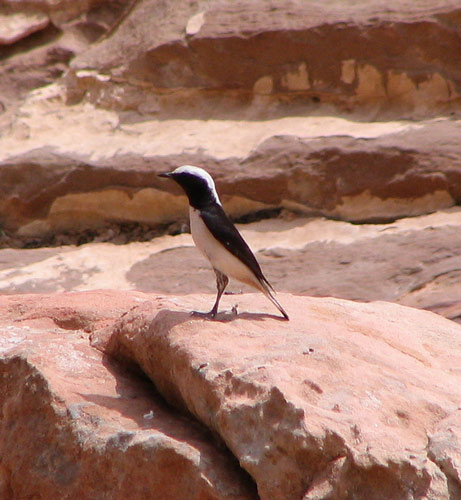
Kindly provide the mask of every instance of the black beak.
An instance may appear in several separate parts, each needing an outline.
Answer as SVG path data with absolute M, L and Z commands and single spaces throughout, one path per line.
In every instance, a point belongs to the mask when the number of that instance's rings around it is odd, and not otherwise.
M 164 173 L 158 174 L 159 177 L 170 178 L 171 176 L 171 172 L 168 172 Z

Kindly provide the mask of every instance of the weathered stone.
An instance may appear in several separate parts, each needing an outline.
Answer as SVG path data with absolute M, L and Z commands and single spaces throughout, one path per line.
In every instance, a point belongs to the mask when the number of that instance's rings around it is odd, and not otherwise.
M 461 291 L 459 286 L 461 213 L 459 207 L 422 217 L 404 219 L 385 225 L 352 224 L 322 219 L 273 219 L 239 226 L 240 231 L 256 253 L 265 273 L 276 290 L 305 295 L 332 296 L 349 299 L 394 301 L 406 305 L 431 310 L 456 321 L 461 321 Z M 4 294 L 32 293 L 96 289 L 141 290 L 139 291 L 181 295 L 200 292 L 215 293 L 215 277 L 208 263 L 195 248 L 190 233 L 158 237 L 149 242 L 136 242 L 125 244 L 131 236 L 110 230 L 97 236 L 98 242 L 85 245 L 35 249 L 0 249 L 0 292 Z M 229 290 L 236 292 L 242 289 L 250 290 L 243 285 L 231 281 Z
M 12 21 L 16 15 L 39 16 L 41 24 L 27 23 L 20 36 L 25 37 L 3 50 L 0 81 L 2 124 L 11 126 L 0 143 L 2 182 L 6 187 L 0 203 L 3 227 L 14 232 L 21 228 L 23 237 L 35 237 L 117 221 L 156 224 L 169 218 L 164 207 L 171 206 L 170 220 L 177 217 L 184 200 L 158 193 L 165 185 L 153 180 L 153 172 L 182 163 L 198 163 L 215 174 L 225 195 L 234 196 L 235 213 L 279 206 L 355 221 L 380 220 L 424 213 L 459 203 L 459 122 L 446 120 L 415 123 L 359 124 L 338 119 L 333 132 L 329 118 L 320 119 L 315 115 L 337 113 L 356 119 L 357 115 L 398 119 L 456 114 L 459 100 L 459 37 L 456 29 L 458 10 L 455 0 L 413 4 L 398 2 L 388 4 L 320 5 L 299 1 L 255 2 L 181 1 L 174 4 L 145 1 L 126 3 L 112 0 L 71 2 L 65 1 L 4 2 Z M 60 90 L 43 90 L 41 99 L 31 95 L 18 113 L 18 100 L 32 89 L 57 80 L 65 71 Z M 384 133 L 364 132 L 381 127 Z M 318 131 L 300 133 L 315 125 Z M 82 102 L 81 106 L 66 106 L 70 103 Z
M 6 297 L 0 300 L 0 496 L 6 500 L 69 498 L 88 500 L 107 498 L 116 499 L 154 499 L 239 500 L 256 498 L 251 483 L 226 450 L 219 447 L 209 433 L 189 418 L 171 411 L 146 380 L 124 371 L 112 363 L 89 345 L 86 329 L 107 327 L 124 311 L 146 300 L 156 307 L 146 295 L 133 293 L 92 292 L 82 294 Z
M 113 336 L 93 334 L 100 348 L 107 342 L 106 352 L 142 367 L 165 398 L 175 405 L 189 411 L 220 436 L 256 482 L 260 499 L 359 499 L 374 500 L 447 499 L 461 492 L 457 456 L 459 449 L 456 439 L 444 440 L 442 434 L 448 422 L 459 412 L 461 327 L 432 313 L 382 302 L 366 304 L 327 298 L 310 298 L 279 295 L 279 299 L 290 315 L 290 322 L 277 321 L 270 303 L 260 294 L 225 298 L 225 304 L 239 302 L 239 315 L 230 320 L 229 314 L 221 313 L 215 322 L 191 318 L 188 310 L 209 308 L 211 297 L 190 296 L 165 302 L 158 313 L 147 303 L 133 309 L 115 325 Z M 427 436 L 435 430 L 432 450 L 428 450 Z
M 430 457 L 444 472 L 447 477 L 450 494 L 453 499 L 461 495 L 461 412 L 458 408 L 458 411 L 450 415 L 439 423 L 429 437 L 429 442 L 428 446 Z
M 1 53 L 0 68 L 0 131 L 8 130 L 14 123 L 20 113 L 18 109 L 29 91 L 57 81 L 68 68 L 69 61 L 76 54 L 87 49 L 90 45 L 114 27 L 123 15 L 127 7 L 126 2 L 111 0 L 56 1 L 52 0 L 4 0 L 0 9 L 0 49 Z M 25 134 L 20 124 L 15 130 L 15 134 Z
M 0 65 L 1 125 L 8 125 L 0 143 L 1 221 L 6 231 L 21 231 L 21 238 L 40 237 L 88 227 L 99 227 L 115 222 L 136 222 L 155 225 L 178 217 L 185 203 L 177 191 L 158 193 L 168 186 L 155 180 L 154 173 L 184 163 L 198 163 L 214 174 L 235 215 L 279 206 L 354 221 L 378 221 L 430 212 L 460 203 L 459 122 L 451 120 L 459 101 L 459 37 L 457 31 L 457 2 L 450 0 L 414 5 L 398 2 L 388 4 L 320 5 L 300 1 L 254 2 L 182 1 L 173 4 L 143 1 L 126 4 L 115 0 L 71 2 L 66 1 L 5 2 L 14 16 L 24 11 L 52 22 L 33 35 L 27 36 L 4 49 Z M 433 117 L 442 114 L 451 119 L 419 122 L 359 123 L 356 119 Z M 66 76 L 57 84 L 29 96 L 18 112 L 18 101 L 33 88 L 56 81 L 64 71 Z M 341 112 L 348 120 L 330 117 Z
M 427 3 L 388 2 L 385 6 L 373 2 L 323 5 L 313 2 L 280 0 L 276 2 L 253 1 L 187 2 L 172 6 L 140 1 L 111 38 L 95 46 L 75 59 L 72 64 L 74 71 L 69 82 L 73 96 L 86 93 L 87 98 L 102 106 L 121 109 L 138 109 L 149 95 L 156 97 L 156 112 L 164 115 L 217 116 L 242 109 L 256 117 L 265 118 L 278 112 L 303 113 L 333 105 L 338 109 L 367 116 L 426 116 L 459 110 L 459 57 L 461 44 L 456 27 L 458 22 L 458 3 L 452 0 Z M 110 76 L 102 86 L 96 77 L 98 72 Z M 88 69 L 95 71 L 94 79 L 88 78 Z M 138 27 L 135 35 L 131 27 L 133 22 Z
M 224 157 L 200 148 L 192 151 L 178 150 L 173 135 L 183 127 L 183 122 L 158 125 L 159 138 L 153 129 L 145 132 L 134 143 L 129 131 L 119 132 L 111 114 L 92 115 L 87 127 L 77 120 L 83 109 L 62 133 L 49 129 L 44 135 L 42 126 L 28 142 L 11 136 L 5 138 L 5 151 L 12 152 L 0 159 L 0 210 L 4 228 L 23 237 L 41 237 L 70 230 L 103 226 L 115 222 L 136 222 L 156 225 L 173 221 L 186 215 L 186 201 L 179 189 L 157 177 L 157 173 L 172 169 L 181 164 L 194 164 L 204 167 L 215 177 L 225 205 L 234 216 L 274 207 L 283 207 L 300 212 L 321 214 L 345 220 L 378 222 L 426 213 L 451 206 L 461 201 L 461 158 L 458 139 L 461 129 L 459 121 L 430 121 L 419 127 L 397 127 L 395 134 L 383 133 L 373 137 L 351 130 L 351 137 L 298 137 L 291 135 L 273 136 L 256 145 L 253 151 L 229 149 Z M 50 132 L 55 135 L 55 147 L 46 146 Z M 241 123 L 234 123 L 231 128 L 240 134 Z M 337 123 L 336 131 L 349 124 L 343 121 Z M 155 145 L 167 143 L 159 152 Z M 277 123 L 267 127 L 272 134 Z M 88 132 L 93 130 L 95 134 L 87 141 Z M 59 123 L 65 117 L 57 115 L 56 119 Z M 82 137 L 82 142 L 75 142 L 75 137 Z
M 461 490 L 459 471 L 460 326 L 434 314 L 387 303 L 360 304 L 329 298 L 319 299 L 279 295 L 291 317 L 290 322 L 277 321 L 272 304 L 260 294 L 224 297 L 223 309 L 238 302 L 238 316 L 223 311 L 215 322 L 191 318 L 190 309 L 208 309 L 214 297 L 197 295 L 171 298 L 132 292 L 95 291 L 83 293 L 11 296 L 0 299 L 0 415 L 0 491 L 4 498 L 18 500 L 29 496 L 83 498 L 176 498 L 217 499 L 256 498 L 249 480 L 223 448 L 219 450 L 210 435 L 189 417 L 179 416 L 161 400 L 148 382 L 125 371 L 89 346 L 87 333 L 91 331 L 93 345 L 149 375 L 164 398 L 195 416 L 220 437 L 256 482 L 260 499 L 311 499 L 424 500 L 457 498 Z
M 17 12 L 21 15 L 31 16 L 31 12 L 44 15 L 52 21 L 54 25 L 60 28 L 64 31 L 68 30 L 73 31 L 76 27 L 91 33 L 91 28 L 95 29 L 99 25 L 105 25 L 106 30 L 122 15 L 126 8 L 125 2 L 121 2 L 117 0 L 3 0 L 2 4 L 6 12 L 12 16 L 6 21 L 11 22 Z
M 36 31 L 46 28 L 50 22 L 48 16 L 39 12 L 10 12 L 4 9 L 0 9 L 0 45 L 5 44 L 5 45 L 12 44 Z

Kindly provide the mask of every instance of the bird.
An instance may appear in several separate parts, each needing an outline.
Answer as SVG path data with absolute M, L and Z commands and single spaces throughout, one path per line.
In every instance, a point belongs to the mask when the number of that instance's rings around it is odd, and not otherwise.
M 259 264 L 250 248 L 224 210 L 217 192 L 214 181 L 210 174 L 200 167 L 189 165 L 183 165 L 170 172 L 162 173 L 158 176 L 171 179 L 181 186 L 188 198 L 189 204 L 190 229 L 194 243 L 199 250 L 209 261 L 216 275 L 217 291 L 216 300 L 211 310 L 207 313 L 193 312 L 193 314 L 215 320 L 217 314 L 220 300 L 229 282 L 230 277 L 248 285 L 263 293 L 276 307 L 280 312 L 285 320 L 289 320 L 288 314 L 274 296 L 275 291 L 263 273 Z

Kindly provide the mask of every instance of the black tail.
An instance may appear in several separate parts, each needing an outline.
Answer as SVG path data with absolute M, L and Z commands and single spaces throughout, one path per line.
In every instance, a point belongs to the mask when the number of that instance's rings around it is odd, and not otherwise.
M 262 286 L 263 292 L 270 301 L 275 305 L 282 315 L 286 320 L 290 320 L 288 315 L 284 309 L 274 296 L 275 291 L 272 286 L 264 276 L 263 278 L 260 282 Z

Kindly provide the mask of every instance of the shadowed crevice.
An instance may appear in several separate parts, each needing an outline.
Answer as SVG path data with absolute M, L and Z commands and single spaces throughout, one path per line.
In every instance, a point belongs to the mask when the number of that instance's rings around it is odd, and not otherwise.
M 238 459 L 233 454 L 219 434 L 207 427 L 182 405 L 175 406 L 169 403 L 161 394 L 152 380 L 143 370 L 137 362 L 132 359 L 104 354 L 102 360 L 104 366 L 113 375 L 117 382 L 117 391 L 122 399 L 130 396 L 130 387 L 136 386 L 136 390 L 145 393 L 152 401 L 152 414 L 141 416 L 135 411 L 130 410 L 130 406 L 119 399 L 96 394 L 81 394 L 86 400 L 119 412 L 125 417 L 133 419 L 141 427 L 154 429 L 174 439 L 194 445 L 191 436 L 196 438 L 198 442 L 207 442 L 212 447 L 225 456 L 229 467 L 235 469 L 241 479 L 241 483 L 248 491 L 251 498 L 258 499 L 256 483 L 248 472 L 240 466 Z M 180 313 L 180 322 L 184 321 L 184 314 Z

